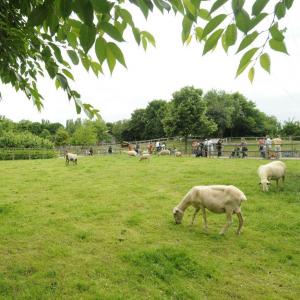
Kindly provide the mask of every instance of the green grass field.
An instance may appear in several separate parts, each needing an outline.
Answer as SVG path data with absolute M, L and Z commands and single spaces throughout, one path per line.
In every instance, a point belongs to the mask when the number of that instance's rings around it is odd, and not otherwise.
M 228 299 L 300 299 L 300 161 L 287 161 L 288 172 L 284 189 L 277 193 L 273 185 L 269 193 L 260 192 L 256 170 L 263 160 L 198 159 L 191 157 L 176 158 L 172 157 L 153 157 L 151 161 L 142 161 L 123 155 L 112 156 L 80 158 L 77 166 L 65 166 L 63 159 L 24 161 L 1 161 L 0 202 L 0 299 Z M 193 227 L 189 225 L 193 213 L 192 209 L 187 210 L 182 225 L 174 225 L 172 209 L 193 185 L 234 184 L 244 192 L 248 199 L 242 206 L 245 222 L 243 233 L 239 237 L 235 233 L 238 221 L 235 215 L 233 225 L 224 237 L 217 234 L 225 222 L 225 215 L 207 214 L 209 232 L 203 232 L 201 216 Z

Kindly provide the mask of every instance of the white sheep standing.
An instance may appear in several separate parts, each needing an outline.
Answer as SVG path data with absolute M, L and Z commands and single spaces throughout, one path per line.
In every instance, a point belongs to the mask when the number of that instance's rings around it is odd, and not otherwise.
M 278 191 L 278 185 L 279 179 L 282 179 L 282 183 L 284 182 L 286 170 L 286 164 L 281 161 L 274 161 L 267 164 L 259 166 L 258 171 L 258 175 L 260 178 L 260 184 L 262 185 L 262 189 L 264 192 L 269 190 L 269 187 L 271 183 L 270 180 L 276 180 L 277 188 Z
M 140 156 L 139 161 L 146 160 L 150 161 L 150 159 L 151 155 L 148 153 L 144 153 Z
M 129 155 L 127 156 L 137 156 L 137 152 L 133 150 L 132 150 L 125 152 Z
M 78 159 L 77 154 L 70 153 L 66 151 L 65 150 L 65 154 L 66 164 L 69 165 L 69 162 L 72 161 L 74 165 L 75 163 L 77 166 L 77 161 Z
M 158 154 L 159 156 L 162 155 L 170 155 L 171 154 L 170 150 L 166 149 L 165 150 L 161 150 Z
M 243 224 L 243 219 L 240 206 L 242 202 L 247 200 L 243 192 L 239 190 L 239 189 L 232 185 L 212 185 L 208 186 L 195 186 L 186 194 L 182 200 L 173 210 L 173 214 L 176 224 L 181 224 L 183 216 L 185 211 L 189 206 L 193 206 L 195 210 L 192 220 L 193 225 L 196 216 L 200 209 L 202 210 L 202 215 L 203 219 L 204 229 L 207 230 L 206 208 L 210 211 L 216 213 L 226 213 L 227 218 L 227 222 L 220 232 L 220 234 L 224 234 L 232 223 L 232 214 L 236 214 L 238 218 L 239 222 L 239 226 L 236 234 L 240 234 Z

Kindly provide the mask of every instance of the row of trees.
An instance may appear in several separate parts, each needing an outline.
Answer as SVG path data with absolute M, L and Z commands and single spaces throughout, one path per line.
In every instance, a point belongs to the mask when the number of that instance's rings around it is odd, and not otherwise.
M 241 93 L 227 93 L 223 91 L 211 90 L 204 94 L 202 90 L 192 87 L 185 87 L 174 93 L 171 101 L 159 100 L 152 100 L 144 109 L 136 109 L 132 114 L 130 119 L 106 124 L 101 118 L 94 120 L 68 120 L 64 126 L 59 123 L 52 123 L 48 121 L 36 122 L 24 120 L 17 123 L 0 116 L 0 147 L 46 147 L 61 146 L 70 144 L 77 145 L 94 145 L 102 141 L 108 142 L 115 140 L 119 142 L 124 141 L 145 140 L 171 136 L 182 136 L 186 139 L 190 136 L 214 137 L 245 136 L 259 136 L 281 134 L 285 136 L 290 135 L 300 136 L 300 122 L 290 121 L 281 124 L 275 117 L 267 115 L 259 110 L 253 102 L 248 100 Z
M 269 116 L 257 109 L 255 103 L 246 99 L 246 97 L 239 93 L 227 93 L 223 91 L 212 90 L 203 95 L 203 90 L 192 87 L 186 87 L 174 93 L 171 101 L 157 100 L 151 101 L 145 109 L 138 109 L 133 112 L 130 119 L 107 124 L 113 134 L 117 140 L 141 140 L 157 138 L 165 136 L 215 136 L 219 137 L 238 136 L 260 136 L 268 134 L 274 135 L 281 131 L 281 125 L 275 117 Z
M 91 145 L 96 144 L 100 141 L 110 141 L 112 137 L 108 133 L 106 124 L 102 119 L 92 120 L 84 120 L 78 119 L 74 121 L 69 119 L 64 127 L 61 123 L 53 123 L 44 120 L 41 122 L 32 122 L 28 120 L 23 120 L 19 122 L 14 122 L 4 117 L 0 117 L 0 147 L 34 148 L 52 148 L 55 146 L 61 146 L 69 144 L 78 145 Z

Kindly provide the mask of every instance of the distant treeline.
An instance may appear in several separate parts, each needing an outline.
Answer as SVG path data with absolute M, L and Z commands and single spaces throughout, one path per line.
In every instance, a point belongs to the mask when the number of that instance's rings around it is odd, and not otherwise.
M 212 90 L 203 95 L 203 90 L 192 87 L 185 87 L 174 93 L 170 101 L 162 100 L 154 100 L 148 103 L 147 107 L 142 109 L 136 109 L 131 115 L 130 119 L 107 123 L 103 119 L 91 120 L 67 120 L 65 126 L 59 123 L 52 123 L 46 120 L 39 122 L 33 122 L 26 119 L 16 123 L 0 115 L 0 147 L 31 148 L 51 148 L 55 146 L 74 145 L 94 145 L 100 142 L 147 140 L 172 136 L 181 136 L 185 137 L 192 136 L 214 137 L 261 136 L 269 135 L 273 136 L 279 134 L 286 136 L 300 136 L 300 122 L 291 120 L 282 124 L 273 116 L 269 116 L 257 108 L 254 102 L 248 100 L 241 93 L 227 93 L 223 91 Z

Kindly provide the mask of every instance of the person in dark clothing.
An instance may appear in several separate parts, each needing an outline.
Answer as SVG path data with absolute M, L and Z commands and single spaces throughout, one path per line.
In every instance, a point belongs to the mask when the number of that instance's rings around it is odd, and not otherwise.
M 93 148 L 91 147 L 89 151 L 89 155 L 92 156 L 93 156 Z
M 248 152 L 247 143 L 245 139 L 243 137 L 241 140 L 241 144 L 242 158 L 244 158 L 248 156 Z
M 219 139 L 217 143 L 216 142 L 217 156 L 220 157 L 221 157 L 222 153 L 222 143 L 223 143 L 222 139 Z
M 108 151 L 109 154 L 112 154 L 112 146 L 109 146 Z

